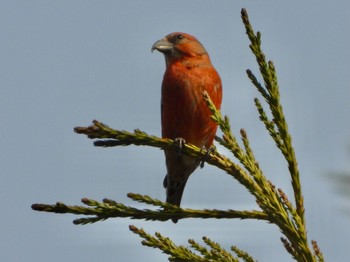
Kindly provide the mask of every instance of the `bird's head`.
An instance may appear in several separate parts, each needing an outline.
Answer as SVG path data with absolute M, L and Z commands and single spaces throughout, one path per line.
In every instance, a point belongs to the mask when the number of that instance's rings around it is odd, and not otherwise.
M 207 58 L 208 56 L 206 49 L 203 46 L 195 37 L 185 33 L 177 32 L 169 34 L 162 39 L 155 42 L 152 47 L 151 51 L 157 50 L 164 54 L 166 60 L 167 66 L 171 62 L 176 61 L 187 60 L 192 58 L 197 59 Z

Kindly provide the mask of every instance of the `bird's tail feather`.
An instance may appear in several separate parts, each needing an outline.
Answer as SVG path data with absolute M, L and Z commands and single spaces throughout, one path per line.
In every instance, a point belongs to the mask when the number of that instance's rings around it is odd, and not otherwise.
M 173 205 L 180 206 L 184 190 L 184 189 L 186 185 L 187 179 L 180 181 L 169 181 L 168 175 L 166 175 L 164 181 L 164 186 L 166 189 L 167 196 L 166 198 L 166 202 L 171 204 Z M 178 220 L 177 219 L 173 219 L 171 220 L 175 223 L 177 223 Z

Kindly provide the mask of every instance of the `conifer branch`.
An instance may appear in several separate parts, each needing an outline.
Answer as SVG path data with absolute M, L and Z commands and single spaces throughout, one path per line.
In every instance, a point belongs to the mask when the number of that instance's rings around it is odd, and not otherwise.
M 246 252 L 240 249 L 235 246 L 231 246 L 231 250 L 236 253 L 237 257 L 242 259 L 243 261 L 248 262 L 255 262 L 257 261 L 252 258 L 254 257 L 252 257 Z
M 267 214 L 269 214 L 269 221 L 277 225 L 290 241 L 290 242 L 293 247 L 294 255 L 299 258 L 299 261 L 316 261 L 314 256 L 311 253 L 306 238 L 306 232 L 303 230 L 304 226 L 297 211 L 291 206 L 290 201 L 286 202 L 286 196 L 282 190 L 276 190 L 273 184 L 267 180 L 255 159 L 254 155 L 250 147 L 248 138 L 245 131 L 241 129 L 241 135 L 244 147 L 244 150 L 239 146 L 237 141 L 232 134 L 227 121 L 227 117 L 222 117 L 215 107 L 210 98 L 205 92 L 204 97 L 213 115 L 213 120 L 216 121 L 224 134 L 222 139 L 218 140 L 226 147 L 235 149 L 232 151 L 235 156 L 242 164 L 254 181 L 254 192 L 250 191 L 254 195 L 259 206 Z
M 138 235 L 143 238 L 142 245 L 160 249 L 164 253 L 169 255 L 169 261 L 179 261 L 188 262 L 192 261 L 196 262 L 203 261 L 210 261 L 206 260 L 202 260 L 204 259 L 198 255 L 194 254 L 191 250 L 182 246 L 178 246 L 173 243 L 170 239 L 163 236 L 158 232 L 153 236 L 145 232 L 142 228 L 140 229 L 130 224 L 129 228 L 132 232 Z
M 288 163 L 288 165 L 291 177 L 297 211 L 304 225 L 304 212 L 303 197 L 301 193 L 301 187 L 298 166 L 295 154 L 287 124 L 280 101 L 280 95 L 276 72 L 275 68 L 272 61 L 267 62 L 264 54 L 261 48 L 261 36 L 260 32 L 255 33 L 249 21 L 248 13 L 243 8 L 241 13 L 243 22 L 245 26 L 248 37 L 251 42 L 250 49 L 255 56 L 259 67 L 260 72 L 264 80 L 265 89 L 258 83 L 257 79 L 250 70 L 247 70 L 247 74 L 257 89 L 263 96 L 268 104 L 271 112 L 273 116 L 273 120 L 268 124 L 269 128 L 268 129 L 270 133 L 275 129 L 271 126 L 273 122 L 277 130 L 273 137 Z M 260 114 L 260 117 L 267 120 L 266 115 L 262 115 L 263 109 L 259 101 L 256 99 L 258 110 Z M 267 122 L 263 120 L 266 126 Z
M 164 236 L 157 232 L 153 236 L 145 232 L 142 228 L 140 229 L 133 225 L 130 225 L 129 228 L 132 232 L 138 235 L 144 239 L 141 244 L 147 246 L 160 249 L 164 253 L 169 255 L 169 261 L 208 262 L 218 261 L 227 262 L 238 262 L 243 261 L 252 262 L 256 261 L 245 252 L 238 249 L 233 248 L 232 250 L 238 255 L 235 258 L 234 255 L 224 249 L 218 244 L 206 237 L 201 238 L 209 248 L 202 245 L 192 239 L 189 240 L 190 248 L 179 246 L 175 244 L 168 238 Z M 191 247 L 195 252 L 190 249 Z
M 245 219 L 254 219 L 267 220 L 268 216 L 264 213 L 256 210 L 248 211 L 225 210 L 209 209 L 200 210 L 181 208 L 144 195 L 129 193 L 128 197 L 135 201 L 158 207 L 158 210 L 144 209 L 140 209 L 122 204 L 113 200 L 105 199 L 101 202 L 86 198 L 84 198 L 80 201 L 87 206 L 72 206 L 59 202 L 53 205 L 45 204 L 32 204 L 32 210 L 63 214 L 66 213 L 89 216 L 85 218 L 80 218 L 73 221 L 74 224 L 85 224 L 99 222 L 111 218 L 120 218 L 129 217 L 133 219 L 141 219 L 157 221 L 164 221 L 175 218 L 177 219 L 194 218 L 203 218 L 230 219 L 234 218 Z
M 279 226 L 283 233 L 283 228 L 290 242 L 291 249 L 287 248 L 286 241 L 284 243 L 288 251 L 293 250 L 293 255 L 297 260 L 306 261 L 316 261 L 316 256 L 312 254 L 308 245 L 304 216 L 304 206 L 299 173 L 298 166 L 295 154 L 287 124 L 280 101 L 280 95 L 276 72 L 274 65 L 272 61 L 267 62 L 264 54 L 261 49 L 261 36 L 260 32 L 255 33 L 250 24 L 247 11 L 243 8 L 241 13 L 243 22 L 245 26 L 247 35 L 251 42 L 250 49 L 255 56 L 258 63 L 260 72 L 264 80 L 265 88 L 261 86 L 257 79 L 249 69 L 247 73 L 253 84 L 262 95 L 269 106 L 273 117 L 272 122 L 268 119 L 259 100 L 255 98 L 255 102 L 262 121 L 284 156 L 287 161 L 292 183 L 295 201 L 296 209 L 293 209 L 289 201 L 284 203 L 287 208 L 292 222 L 287 229 L 282 225 Z M 282 201 L 285 199 L 285 195 L 280 196 Z M 294 232 L 296 238 L 292 237 Z

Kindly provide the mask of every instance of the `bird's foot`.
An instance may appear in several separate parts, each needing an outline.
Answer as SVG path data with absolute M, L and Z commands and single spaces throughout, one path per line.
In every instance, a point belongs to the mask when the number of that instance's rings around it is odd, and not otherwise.
M 182 151 L 183 147 L 186 143 L 185 139 L 180 137 L 174 139 L 174 144 L 177 149 L 178 157 L 182 157 L 182 153 L 183 153 Z
M 202 159 L 200 163 L 200 168 L 203 168 L 205 163 L 209 158 L 209 155 L 214 152 L 216 151 L 216 149 L 214 145 L 210 146 L 207 150 L 207 148 L 203 146 L 202 149 L 203 150 L 207 151 L 206 152 L 205 156 Z

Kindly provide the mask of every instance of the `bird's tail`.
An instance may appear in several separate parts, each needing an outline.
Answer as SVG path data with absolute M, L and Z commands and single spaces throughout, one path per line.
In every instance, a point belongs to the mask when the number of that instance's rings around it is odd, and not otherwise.
M 164 186 L 166 189 L 167 199 L 166 197 L 166 202 L 177 206 L 180 206 L 182 197 L 188 178 L 178 181 L 172 181 L 171 178 L 167 174 L 164 179 Z
M 171 204 L 173 205 L 180 206 L 184 190 L 185 187 L 188 179 L 188 177 L 178 181 L 171 180 L 171 176 L 167 175 L 166 175 L 164 179 L 164 180 L 163 184 L 166 189 L 166 193 L 167 197 L 166 198 L 166 202 Z M 173 223 L 177 223 L 178 219 L 172 219 Z
M 180 155 L 176 152 L 172 151 L 165 151 L 166 158 L 167 174 L 165 177 L 163 184 L 166 189 L 166 202 L 178 206 L 180 206 L 181 201 L 187 181 L 189 177 L 194 171 L 198 166 L 201 161 L 193 157 Z M 173 219 L 173 222 L 176 223 L 178 219 Z

